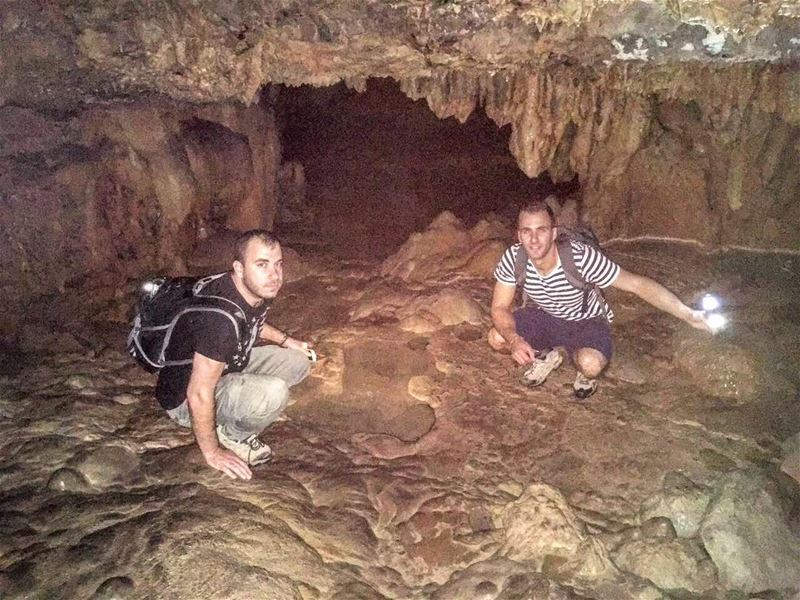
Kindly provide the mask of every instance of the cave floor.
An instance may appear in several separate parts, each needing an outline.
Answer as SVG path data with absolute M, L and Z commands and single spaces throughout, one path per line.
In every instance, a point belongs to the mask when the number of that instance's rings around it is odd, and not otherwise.
M 485 341 L 491 280 L 457 275 L 438 283 L 382 282 L 374 261 L 331 261 L 309 254 L 301 257 L 308 275 L 286 285 L 275 305 L 271 321 L 316 344 L 320 359 L 309 378 L 293 390 L 294 405 L 263 436 L 277 454 L 271 463 L 255 469 L 252 481 L 233 481 L 206 467 L 191 435 L 165 418 L 153 399 L 155 377 L 139 370 L 120 349 L 124 326 L 108 337 L 108 346 L 90 351 L 21 358 L 13 374 L 0 377 L 0 596 L 10 598 L 340 598 L 663 598 L 652 584 L 612 565 L 600 574 L 556 549 L 544 556 L 520 554 L 520 545 L 560 539 L 546 524 L 510 535 L 516 500 L 534 484 L 548 490 L 582 542 L 611 557 L 620 537 L 642 525 L 642 503 L 660 491 L 668 474 L 679 473 L 699 486 L 709 486 L 732 470 L 778 473 L 782 441 L 800 430 L 796 366 L 800 361 L 800 306 L 796 286 L 799 258 L 735 253 L 708 255 L 686 246 L 627 244 L 612 246 L 611 253 L 624 267 L 659 279 L 685 298 L 709 289 L 722 295 L 733 324 L 713 342 L 737 345 L 763 362 L 755 392 L 746 396 L 728 388 L 715 395 L 699 369 L 687 368 L 677 352 L 702 334 L 626 295 L 614 293 L 616 355 L 595 396 L 582 404 L 569 398 L 575 370 L 567 361 L 537 390 L 519 384 L 520 369 L 508 357 L 492 353 Z M 469 294 L 484 310 L 483 322 L 465 322 L 420 333 L 400 328 L 391 301 L 370 311 L 357 310 L 369 293 L 387 287 L 414 296 L 445 287 Z M 718 586 L 701 597 L 724 597 Z

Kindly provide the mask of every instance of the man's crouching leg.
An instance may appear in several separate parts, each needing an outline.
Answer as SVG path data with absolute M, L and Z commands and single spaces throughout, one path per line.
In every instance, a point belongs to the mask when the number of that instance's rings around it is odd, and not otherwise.
M 253 434 L 258 434 L 280 417 L 289 402 L 289 388 L 303 380 L 310 370 L 310 362 L 303 352 L 272 346 L 253 348 L 249 364 L 242 373 L 230 373 L 222 377 L 215 390 L 217 424 L 226 436 L 239 441 Z

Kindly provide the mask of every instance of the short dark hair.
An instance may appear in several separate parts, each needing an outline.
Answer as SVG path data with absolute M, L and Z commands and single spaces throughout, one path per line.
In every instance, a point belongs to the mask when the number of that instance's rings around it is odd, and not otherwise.
M 270 231 L 263 229 L 253 229 L 242 233 L 237 237 L 234 243 L 234 261 L 244 262 L 244 256 L 248 243 L 254 239 L 258 239 L 269 247 L 280 244 L 280 240 Z
M 526 213 L 531 214 L 539 212 L 546 212 L 549 216 L 552 225 L 555 226 L 556 222 L 555 215 L 552 208 L 543 200 L 536 199 L 538 200 L 532 200 L 525 203 L 520 207 L 519 214 Z

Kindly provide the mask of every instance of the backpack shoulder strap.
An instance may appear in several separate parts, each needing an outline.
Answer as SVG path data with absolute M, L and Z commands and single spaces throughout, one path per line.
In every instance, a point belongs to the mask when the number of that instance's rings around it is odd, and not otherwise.
M 574 287 L 580 290 L 587 291 L 593 288 L 593 284 L 588 283 L 578 269 L 574 256 L 571 240 L 569 236 L 560 234 L 556 240 L 557 251 L 566 277 L 569 283 Z
M 524 292 L 524 285 L 526 277 L 527 265 L 529 258 L 527 252 L 522 244 L 520 242 L 516 255 L 514 265 L 514 274 L 517 290 L 521 292 L 521 306 L 526 307 L 529 296 Z
M 604 293 L 600 287 L 587 281 L 580 272 L 575 261 L 570 237 L 567 235 L 560 234 L 556 241 L 559 256 L 565 276 L 569 283 L 574 287 L 583 291 L 582 309 L 582 313 L 586 315 L 588 308 L 589 294 L 591 290 L 595 290 L 599 302 L 604 316 L 608 318 L 608 308 Z
M 574 256 L 570 235 L 560 234 L 556 240 L 557 249 L 564 274 L 570 285 L 583 292 L 581 313 L 586 314 L 588 310 L 589 298 L 590 291 L 595 288 L 594 284 L 588 283 L 578 269 Z
M 514 268 L 514 275 L 517 288 L 524 285 L 526 275 L 527 265 L 529 258 L 527 252 L 522 244 L 520 243 L 515 259 Z
M 223 272 L 218 274 L 210 275 L 206 276 L 198 279 L 194 285 L 192 290 L 194 295 L 201 295 L 201 291 L 211 282 L 218 279 L 227 274 L 227 272 Z

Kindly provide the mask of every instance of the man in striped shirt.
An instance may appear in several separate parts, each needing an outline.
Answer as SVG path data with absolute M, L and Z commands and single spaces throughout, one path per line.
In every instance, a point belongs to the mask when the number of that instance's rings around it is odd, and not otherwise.
M 516 363 L 531 365 L 522 378 L 530 386 L 541 385 L 552 370 L 560 365 L 562 358 L 555 346 L 563 346 L 573 359 L 578 371 L 574 386 L 575 398 L 586 399 L 597 390 L 597 379 L 611 358 L 612 344 L 609 324 L 613 318 L 611 310 L 604 311 L 605 302 L 594 290 L 590 290 L 584 312 L 584 292 L 569 283 L 560 260 L 556 243 L 558 231 L 552 209 L 544 202 L 534 201 L 522 207 L 519 214 L 517 234 L 519 242 L 506 250 L 495 270 L 496 282 L 492 298 L 491 313 L 494 326 L 489 333 L 489 343 L 496 351 L 509 350 Z M 585 281 L 600 288 L 612 286 L 635 294 L 655 307 L 685 321 L 696 329 L 709 330 L 701 311 L 696 311 L 685 305 L 671 292 L 651 279 L 625 271 L 594 247 L 571 240 L 570 245 L 577 269 Z M 523 290 L 531 302 L 528 306 L 513 311 L 516 286 L 514 268 L 516 257 L 522 247 L 528 253 Z

